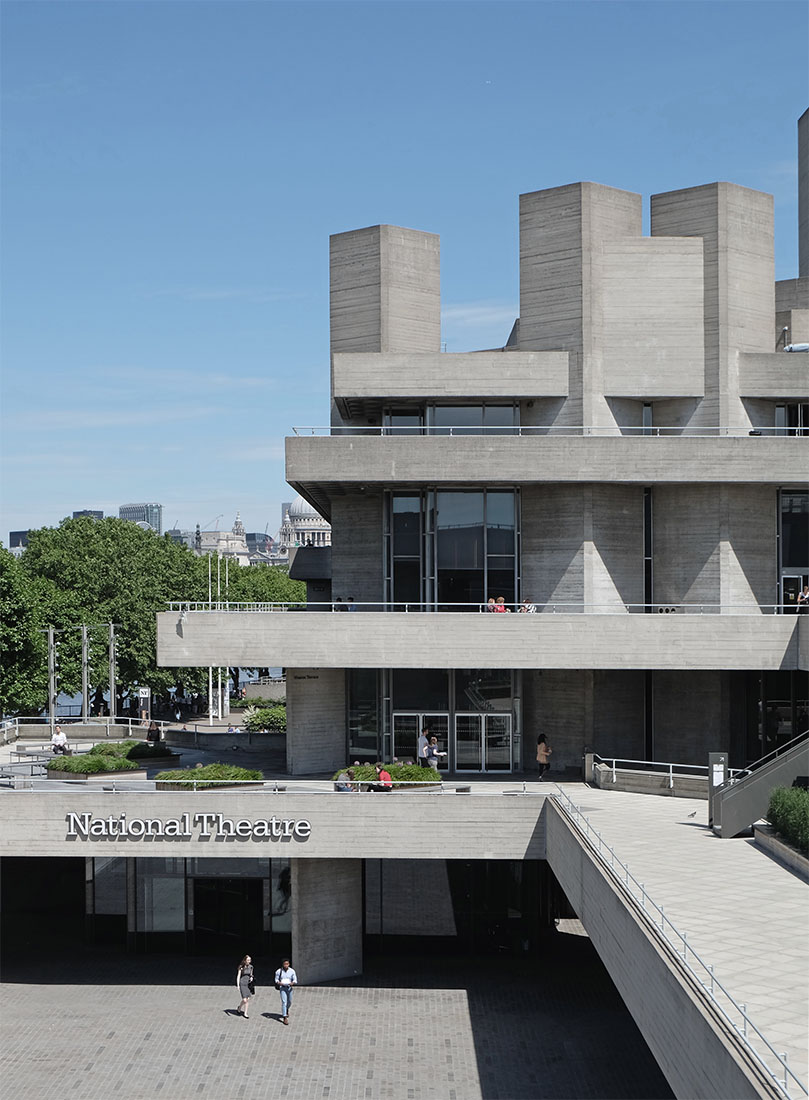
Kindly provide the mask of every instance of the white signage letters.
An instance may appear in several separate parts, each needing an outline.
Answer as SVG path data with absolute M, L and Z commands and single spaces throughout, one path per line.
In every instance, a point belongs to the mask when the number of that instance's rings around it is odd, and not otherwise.
M 275 817 L 254 819 L 231 819 L 220 813 L 204 812 L 192 814 L 185 812 L 174 818 L 128 818 L 126 813 L 99 818 L 88 812 L 70 812 L 66 815 L 67 837 L 85 840 L 97 838 L 136 839 L 144 838 L 193 839 L 225 841 L 236 839 L 269 840 L 307 840 L 311 834 L 311 823 L 304 819 L 292 820 Z

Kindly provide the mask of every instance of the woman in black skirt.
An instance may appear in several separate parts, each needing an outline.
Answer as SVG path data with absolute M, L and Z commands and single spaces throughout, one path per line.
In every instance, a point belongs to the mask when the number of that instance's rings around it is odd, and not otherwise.
M 251 957 L 246 954 L 238 966 L 236 985 L 240 995 L 241 1001 L 238 1007 L 237 1014 L 242 1015 L 245 1019 L 249 1018 L 248 1012 L 249 1000 L 252 992 L 250 986 L 253 981 L 253 969 Z

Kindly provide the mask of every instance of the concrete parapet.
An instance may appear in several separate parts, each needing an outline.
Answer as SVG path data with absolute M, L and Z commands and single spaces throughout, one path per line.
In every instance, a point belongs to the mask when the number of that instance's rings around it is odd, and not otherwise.
M 708 799 L 708 784 L 707 777 L 702 777 L 674 774 L 672 783 L 667 773 L 661 772 L 647 772 L 616 768 L 614 782 L 612 767 L 607 764 L 595 763 L 592 772 L 592 782 L 601 789 L 627 791 L 636 793 L 698 799 Z

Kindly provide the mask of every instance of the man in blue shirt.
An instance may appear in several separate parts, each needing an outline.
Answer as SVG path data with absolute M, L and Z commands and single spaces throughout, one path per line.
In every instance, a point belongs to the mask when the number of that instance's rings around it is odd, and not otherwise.
M 283 959 L 281 967 L 275 972 L 275 985 L 280 991 L 283 1025 L 289 1025 L 289 1010 L 291 1006 L 293 988 L 297 983 L 297 976 L 288 959 Z

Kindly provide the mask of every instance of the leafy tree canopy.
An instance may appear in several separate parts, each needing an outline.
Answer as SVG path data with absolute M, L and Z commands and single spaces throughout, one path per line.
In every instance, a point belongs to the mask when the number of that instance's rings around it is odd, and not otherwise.
M 0 713 L 13 713 L 37 709 L 47 697 L 47 661 L 45 640 L 38 628 L 40 624 L 33 591 L 28 578 L 17 559 L 6 549 L 0 547 Z

